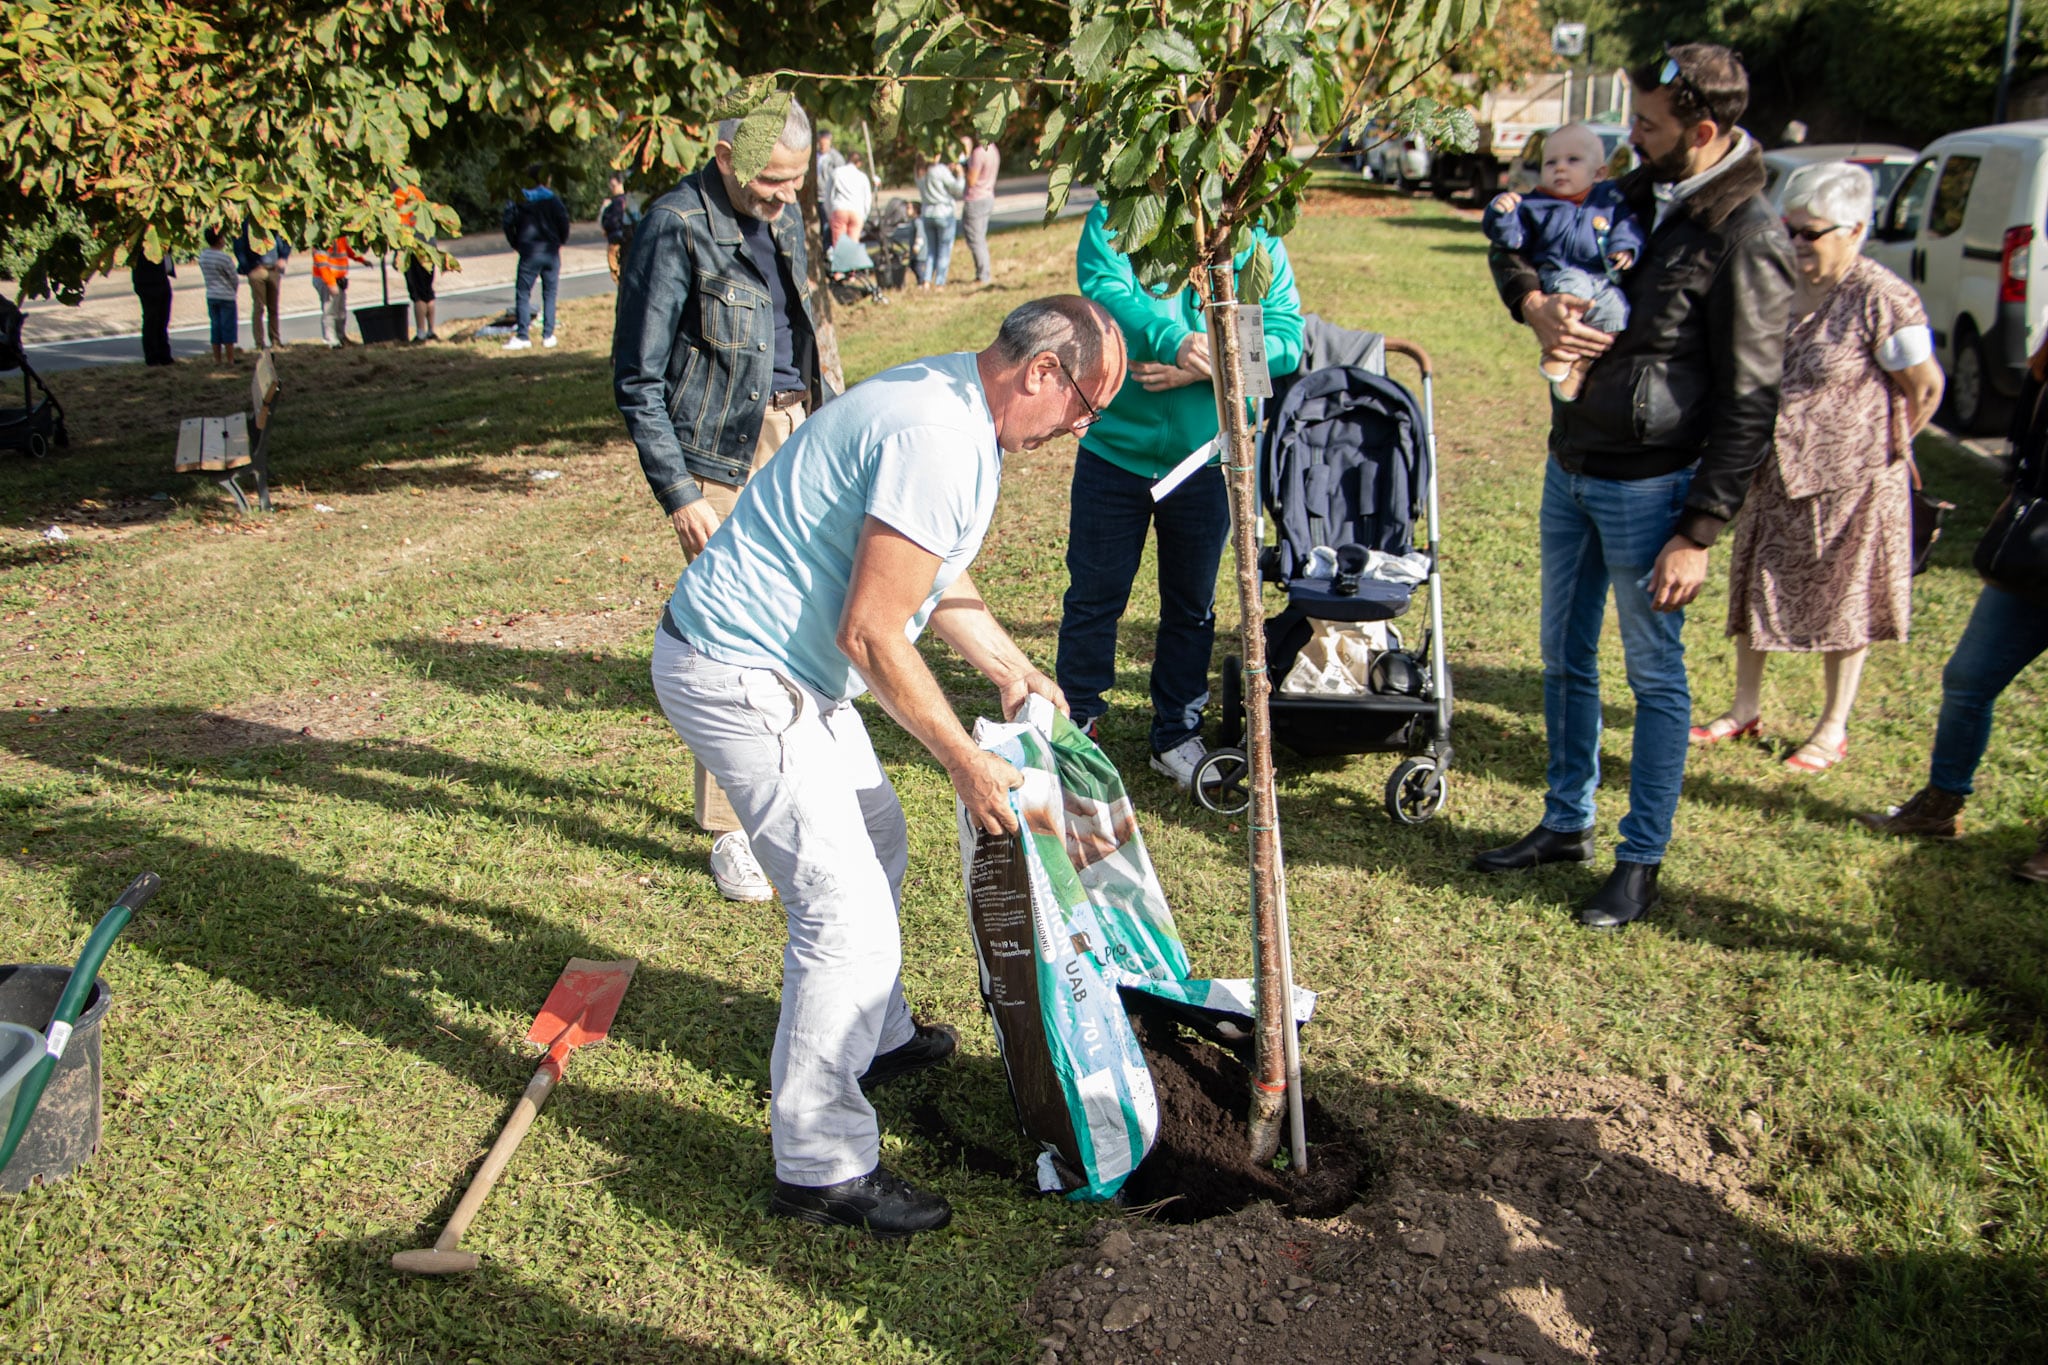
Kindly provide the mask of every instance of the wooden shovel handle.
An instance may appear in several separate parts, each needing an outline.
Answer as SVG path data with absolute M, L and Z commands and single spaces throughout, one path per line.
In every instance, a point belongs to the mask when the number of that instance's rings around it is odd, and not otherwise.
M 534 1076 L 469 1186 L 435 1245 L 440 1252 L 454 1249 L 529 1130 L 558 1079 L 556 1069 L 544 1065 Z

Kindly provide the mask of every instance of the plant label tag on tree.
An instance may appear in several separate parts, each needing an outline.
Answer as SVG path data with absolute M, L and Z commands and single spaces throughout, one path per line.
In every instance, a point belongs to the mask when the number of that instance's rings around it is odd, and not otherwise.
M 1256 304 L 1240 304 L 1238 308 L 1240 374 L 1244 395 L 1248 398 L 1269 398 L 1273 394 L 1263 326 L 1263 307 Z

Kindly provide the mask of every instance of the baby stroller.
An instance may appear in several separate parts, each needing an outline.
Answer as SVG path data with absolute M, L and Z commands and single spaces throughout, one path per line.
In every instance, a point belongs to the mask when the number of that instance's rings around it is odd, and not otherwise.
M 1420 824 L 1436 817 L 1446 804 L 1452 696 L 1444 649 L 1432 362 L 1417 345 L 1331 327 L 1311 317 L 1303 368 L 1276 383 L 1259 449 L 1261 500 L 1279 534 L 1261 553 L 1261 576 L 1284 587 L 1289 605 L 1264 623 L 1274 740 L 1303 756 L 1407 752 L 1386 783 L 1385 808 L 1397 823 Z M 1220 813 L 1236 813 L 1248 806 L 1248 757 L 1240 747 L 1245 721 L 1243 665 L 1234 655 L 1223 661 L 1218 749 L 1206 756 L 1191 785 L 1199 803 Z M 1312 645 L 1342 685 L 1298 692 L 1284 686 Z M 1416 588 L 1427 585 L 1428 619 L 1418 646 L 1409 648 L 1394 621 L 1409 611 Z M 1412 359 L 1421 374 L 1421 401 L 1385 375 L 1385 351 Z M 1310 365 L 1326 357 L 1364 362 Z
M 868 248 L 881 288 L 889 290 L 903 289 L 911 280 L 914 262 L 923 255 L 923 242 L 919 222 L 903 199 L 893 196 L 884 206 L 880 214 L 864 228 L 863 242 Z
M 880 287 L 874 261 L 863 240 L 843 235 L 834 242 L 827 260 L 828 286 L 836 303 L 848 305 L 865 298 L 885 303 L 889 300 Z
M 30 365 L 22 343 L 24 315 L 16 303 L 0 297 L 0 372 L 18 368 L 22 374 L 23 401 L 21 407 L 0 407 L 0 444 L 35 458 L 45 457 L 53 446 L 68 447 L 69 437 L 60 402 Z

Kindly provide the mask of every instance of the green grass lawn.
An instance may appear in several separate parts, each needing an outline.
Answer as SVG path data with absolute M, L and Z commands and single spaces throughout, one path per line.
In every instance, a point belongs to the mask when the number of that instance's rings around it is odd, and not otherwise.
M 117 369 L 54 376 L 77 440 L 69 455 L 0 478 L 0 960 L 65 962 L 119 887 L 145 867 L 165 883 L 107 963 L 106 1141 L 75 1179 L 0 1206 L 0 1359 L 79 1361 L 997 1361 L 1029 1346 L 1014 1309 L 1097 1215 L 968 1171 L 952 1132 L 1024 1159 L 975 983 L 948 784 L 913 741 L 869 713 L 911 823 L 904 976 L 915 1007 L 965 1026 L 962 1064 L 882 1099 L 886 1161 L 955 1202 L 953 1229 L 893 1247 L 769 1221 L 765 1093 L 782 942 L 779 912 L 720 899 L 689 812 L 690 771 L 645 676 L 656 609 L 681 564 L 609 399 L 609 299 L 567 305 L 561 350 L 507 356 L 491 345 L 284 355 L 276 516 L 243 522 L 213 485 L 170 472 L 176 420 L 245 402 L 247 371 Z M 1816 780 L 1778 768 L 1820 705 L 1817 661 L 1774 667 L 1764 709 L 1775 751 L 1729 745 L 1695 759 L 1658 917 L 1617 937 L 1581 933 L 1569 913 L 1597 875 L 1574 867 L 1492 882 L 1467 871 L 1469 853 L 1534 824 L 1542 791 L 1536 516 L 1547 417 L 1529 343 L 1493 300 L 1476 223 L 1428 203 L 1403 216 L 1363 216 L 1343 197 L 1308 215 L 1289 245 L 1309 308 L 1421 342 L 1436 357 L 1459 769 L 1441 822 L 1398 829 L 1380 811 L 1391 756 L 1283 763 L 1281 792 L 1299 980 L 1325 994 L 1304 1046 L 1309 1086 L 1391 1151 L 1545 1073 L 1663 1077 L 1753 1153 L 1754 1236 L 1784 1288 L 1755 1355 L 1861 1362 L 2048 1359 L 2048 892 L 2007 879 L 2042 814 L 2048 735 L 2039 668 L 2008 692 L 1963 842 L 1939 848 L 1880 841 L 1849 820 L 1921 783 L 1944 664 L 1977 590 L 1967 557 L 1999 494 L 1988 468 L 1930 448 L 1929 482 L 1962 508 L 1917 591 L 1914 641 L 1875 652 L 1845 766 Z M 1153 595 L 1139 576 L 1106 743 L 1133 785 L 1160 875 L 1203 974 L 1249 973 L 1243 833 L 1179 800 L 1142 762 Z M 468 1239 L 486 1268 L 460 1282 L 398 1279 L 384 1258 L 432 1237 L 532 1069 L 519 1039 L 569 956 L 642 961 L 610 1044 L 582 1053 Z M 848 374 L 986 341 L 1007 306 L 1072 284 L 1073 226 L 1000 235 L 997 286 L 840 313 Z M 1059 611 L 1070 445 L 1016 457 L 976 576 L 1026 648 L 1050 663 Z M 1733 687 L 1719 579 L 1690 615 L 1697 714 L 1718 714 Z M 1620 813 L 1631 708 L 1610 626 L 1605 844 Z M 984 688 L 934 655 L 965 719 L 993 707 Z

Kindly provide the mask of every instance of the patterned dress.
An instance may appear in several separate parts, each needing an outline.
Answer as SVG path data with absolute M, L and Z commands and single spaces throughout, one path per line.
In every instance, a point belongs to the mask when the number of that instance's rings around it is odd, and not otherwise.
M 1904 394 L 1879 365 L 1878 349 L 1898 333 L 1927 321 L 1913 288 L 1874 261 L 1860 257 L 1813 312 L 1790 322 L 1773 450 L 1757 472 L 1735 531 L 1727 630 L 1760 651 L 1835 652 L 1906 638 L 1909 624 L 1911 568 L 1910 408 Z

